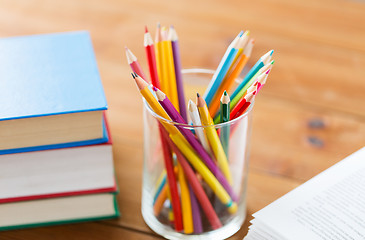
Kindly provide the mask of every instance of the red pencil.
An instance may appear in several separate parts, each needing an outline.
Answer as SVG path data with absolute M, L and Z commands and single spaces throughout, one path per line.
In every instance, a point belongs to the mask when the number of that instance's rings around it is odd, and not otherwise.
M 147 81 L 147 79 L 140 65 L 137 60 L 137 58 L 131 51 L 131 50 L 126 47 L 125 46 L 126 55 L 128 63 L 132 69 L 132 71 L 136 73 L 142 78 Z
M 157 88 L 160 89 L 160 84 L 157 69 L 156 61 L 154 44 L 152 39 L 151 35 L 148 30 L 146 26 L 145 28 L 144 41 L 144 45 L 145 47 L 149 70 L 152 84 Z
M 174 169 L 172 156 L 171 155 L 172 153 L 169 147 L 166 139 L 164 136 L 165 131 L 164 130 L 161 124 L 159 122 L 159 128 L 161 137 L 161 141 L 164 157 L 165 166 L 167 175 L 167 180 L 171 194 L 171 200 L 172 208 L 174 215 L 175 230 L 179 232 L 183 230 L 182 213 L 180 200 L 176 181 L 176 177 L 174 173 Z
M 257 92 L 257 85 L 252 85 L 251 87 L 247 89 L 247 95 L 242 98 L 239 101 L 230 113 L 230 118 L 231 120 L 236 118 L 240 116 L 250 105 L 251 103 L 254 99 L 255 95 Z

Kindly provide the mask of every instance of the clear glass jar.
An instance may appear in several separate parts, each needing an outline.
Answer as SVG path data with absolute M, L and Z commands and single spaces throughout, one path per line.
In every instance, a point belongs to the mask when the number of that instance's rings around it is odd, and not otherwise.
M 200 126 L 184 125 L 166 120 L 152 111 L 144 100 L 144 157 L 142 199 L 142 215 L 148 226 L 155 232 L 168 239 L 224 239 L 230 237 L 239 230 L 246 217 L 246 195 L 249 149 L 251 126 L 252 104 L 243 115 L 231 121 L 210 126 Z M 220 134 L 228 129 L 229 139 L 227 145 L 227 160 L 231 177 L 231 182 L 227 181 L 224 174 L 209 170 L 209 176 L 216 179 L 212 182 L 205 174 L 201 174 L 202 169 L 195 164 L 192 164 L 193 159 L 176 144 L 169 140 L 185 159 L 194 174 L 188 176 L 186 166 L 182 164 L 170 145 L 165 141 L 161 142 L 161 130 L 162 126 L 159 121 L 171 125 L 187 129 L 195 133 L 202 129 L 205 134 L 209 127 L 211 131 L 215 131 Z M 203 93 L 215 71 L 203 69 L 188 69 L 183 71 L 184 87 L 187 102 L 190 98 L 195 102 L 197 92 Z M 174 212 L 172 208 L 171 196 L 168 178 L 166 173 L 163 147 L 170 149 L 171 159 L 174 169 L 174 173 L 182 215 L 180 219 L 184 227 L 182 231 L 176 229 Z M 206 149 L 209 155 L 216 166 L 218 166 L 213 149 Z M 200 186 L 193 188 L 192 178 L 198 181 Z M 200 162 L 209 169 L 201 157 Z M 198 192 L 197 188 L 202 189 L 204 193 Z M 218 194 L 221 189 L 226 194 Z M 183 173 L 184 179 L 178 172 Z M 227 196 L 232 202 L 227 201 Z M 202 199 L 208 199 L 205 203 Z M 231 206 L 236 204 L 237 208 Z

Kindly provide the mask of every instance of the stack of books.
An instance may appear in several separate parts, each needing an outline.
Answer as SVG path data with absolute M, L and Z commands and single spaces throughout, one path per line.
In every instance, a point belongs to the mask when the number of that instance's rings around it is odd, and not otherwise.
M 365 239 L 365 146 L 363 148 L 308 181 L 261 210 L 253 215 L 255 217 L 251 222 L 252 224 L 247 235 L 243 240 L 318 240 L 329 239 L 358 240 Z
M 116 203 L 116 184 L 113 163 L 111 140 L 106 117 L 107 104 L 98 71 L 89 34 L 85 32 L 65 33 L 6 38 L 0 39 L 0 160 L 0 230 L 20 228 L 110 218 L 120 215 Z

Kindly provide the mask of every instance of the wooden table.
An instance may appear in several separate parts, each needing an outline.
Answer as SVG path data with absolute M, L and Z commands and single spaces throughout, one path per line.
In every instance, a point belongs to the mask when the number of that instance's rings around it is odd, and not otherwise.
M 365 145 L 365 5 L 360 1 L 330 0 L 279 0 L 233 1 L 191 0 L 187 1 L 99 0 L 25 1 L 1 0 L 0 5 L 0 37 L 87 29 L 91 32 L 101 76 L 110 108 L 108 114 L 114 142 L 115 165 L 120 189 L 118 200 L 122 216 L 116 220 L 1 232 L 0 239 L 147 239 L 161 239 L 149 229 L 142 219 L 140 206 L 141 194 L 142 146 L 142 101 L 131 78 L 123 47 L 127 46 L 135 53 L 147 71 L 143 45 L 144 24 L 154 31 L 157 20 L 164 25 L 173 24 L 179 33 L 183 67 L 216 68 L 228 44 L 241 29 L 249 29 L 256 40 L 251 65 L 268 49 L 275 49 L 274 57 L 276 62 L 267 84 L 263 89 L 256 102 L 254 111 L 248 193 L 248 219 L 252 214 L 307 180 Z M 242 239 L 247 231 L 247 220 L 241 230 L 230 239 Z

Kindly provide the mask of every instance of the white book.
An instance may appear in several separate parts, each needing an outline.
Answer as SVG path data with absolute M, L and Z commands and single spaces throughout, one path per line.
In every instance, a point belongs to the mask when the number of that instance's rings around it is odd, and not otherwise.
M 252 223 L 248 235 L 243 239 L 248 240 L 281 240 L 285 239 L 296 240 L 322 240 L 326 239 L 333 240 L 358 240 L 365 239 L 365 147 L 324 171 L 303 184 L 254 214 L 255 219 L 250 222 Z

